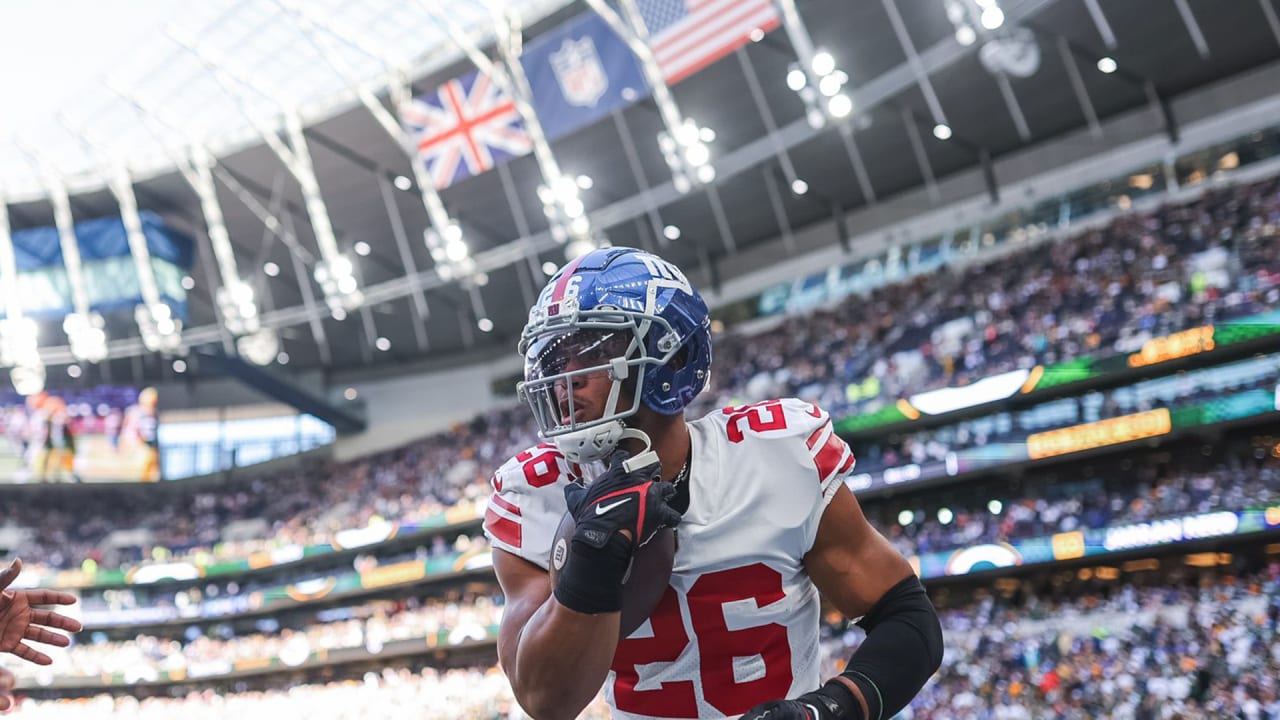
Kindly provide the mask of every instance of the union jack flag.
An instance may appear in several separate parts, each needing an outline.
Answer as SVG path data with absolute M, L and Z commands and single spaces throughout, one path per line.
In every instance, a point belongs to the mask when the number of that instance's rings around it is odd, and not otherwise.
M 400 112 L 402 121 L 414 143 L 420 159 L 425 163 L 437 189 L 442 189 L 456 182 L 487 171 L 512 158 L 532 152 L 532 143 L 513 101 L 487 75 L 474 71 L 444 84 L 435 91 L 416 97 Z

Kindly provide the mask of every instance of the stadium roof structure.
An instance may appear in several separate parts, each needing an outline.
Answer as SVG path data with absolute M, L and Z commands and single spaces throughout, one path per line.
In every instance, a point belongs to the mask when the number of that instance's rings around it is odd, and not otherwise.
M 128 154 L 139 205 L 199 238 L 185 339 L 189 346 L 228 347 L 216 311 L 216 283 L 199 197 L 174 167 L 173 153 L 195 134 L 210 146 L 221 170 L 218 194 L 237 259 L 259 291 L 264 325 L 279 329 L 291 367 L 358 373 L 511 352 L 545 268 L 565 263 L 565 248 L 551 237 L 538 194 L 539 167 L 530 155 L 444 189 L 439 197 L 462 228 L 486 283 L 471 291 L 438 275 L 422 236 L 429 223 L 405 151 L 388 135 L 300 27 L 291 1 L 223 0 L 206 3 L 140 3 L 150 17 L 116 38 L 130 49 L 122 58 L 70 69 L 77 78 L 47 107 L 8 117 L 18 143 L 0 143 L 0 173 L 14 230 L 51 224 L 52 210 L 39 181 L 35 152 L 66 175 L 76 219 L 120 214 L 96 167 L 101 147 Z M 651 98 L 550 144 L 564 173 L 591 178 L 581 195 L 592 224 L 614 244 L 651 248 L 713 285 L 789 253 L 782 236 L 942 180 L 1146 105 L 1163 118 L 1165 133 L 1179 132 L 1167 100 L 1280 59 L 1280 29 L 1273 0 L 1225 3 L 1191 0 L 1105 4 L 1090 0 L 1001 0 L 1002 27 L 966 46 L 944 0 L 800 0 L 795 4 L 814 45 L 827 49 L 844 74 L 853 109 L 847 118 L 812 127 L 800 96 L 787 85 L 798 51 L 784 27 L 766 34 L 671 87 L 675 102 L 686 115 L 713 129 L 712 159 L 719 176 L 709 185 L 678 193 L 656 138 L 664 126 Z M 390 57 L 410 71 L 414 93 L 430 90 L 473 67 L 421 2 L 319 0 L 306 7 L 363 39 L 364 49 L 346 44 L 340 52 L 356 83 L 377 89 Z M 318 251 L 300 185 L 254 131 L 248 115 L 276 118 L 283 105 L 297 109 L 339 246 L 352 257 L 365 302 L 340 321 L 326 308 L 311 280 Z M 145 351 L 130 317 L 108 318 L 107 377 L 153 379 L 172 372 L 170 364 Z M 514 0 L 531 38 L 589 9 L 585 2 Z M 484 5 L 469 0 L 447 3 L 450 12 L 483 45 L 492 40 Z M 256 88 L 234 101 L 199 52 L 218 57 Z M 253 204 L 284 220 L 285 228 L 266 228 Z M 46 347 L 45 363 L 71 362 L 68 351 Z M 41 69 L 29 68 L 23 93 L 39 90 Z M 999 53 L 982 49 L 995 37 L 1016 38 Z M 997 178 L 988 173 L 987 190 L 998 195 Z M 788 188 L 798 179 L 808 188 L 802 195 Z M 8 107 L 32 103 L 10 95 Z

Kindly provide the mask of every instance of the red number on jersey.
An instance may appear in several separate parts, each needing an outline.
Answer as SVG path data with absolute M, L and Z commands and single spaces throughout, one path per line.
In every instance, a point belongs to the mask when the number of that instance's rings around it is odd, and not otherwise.
M 784 598 L 781 573 L 760 563 L 702 575 L 686 596 L 701 655 L 700 676 L 704 700 L 726 715 L 737 715 L 764 701 L 785 697 L 793 681 L 792 658 L 786 628 L 776 623 L 739 630 L 729 630 L 723 608 L 726 603 L 752 599 L 759 608 Z M 619 642 L 611 668 L 615 671 L 614 702 L 619 710 L 644 715 L 674 718 L 698 718 L 698 709 L 692 681 L 668 682 L 651 691 L 636 691 L 638 665 L 676 661 L 689 645 L 676 591 L 670 587 L 649 619 L 654 637 L 626 639 Z M 748 657 L 759 655 L 764 663 L 764 675 L 751 681 L 736 682 L 733 657 Z
M 695 582 L 688 594 L 690 616 L 702 650 L 701 673 L 704 699 L 725 715 L 737 715 L 762 702 L 785 697 L 793 681 L 791 651 L 785 626 L 775 623 L 737 630 L 729 630 L 724 612 L 724 604 L 737 601 L 754 600 L 758 608 L 779 601 L 785 597 L 780 573 L 761 563 L 704 575 Z M 733 657 L 751 657 L 757 655 L 763 659 L 764 675 L 754 680 L 736 682 Z M 713 653 L 713 662 L 708 661 L 708 652 Z
M 731 443 L 740 443 L 745 437 L 740 423 L 745 417 L 749 429 L 756 433 L 786 429 L 787 425 L 786 417 L 780 400 L 772 400 L 739 407 L 725 407 L 722 412 L 729 416 L 727 423 L 727 436 Z M 765 417 L 766 412 L 769 417 Z
M 559 455 L 555 450 L 541 450 L 536 454 L 527 450 L 518 454 L 515 459 L 522 463 L 522 467 L 526 480 L 531 487 L 537 488 L 552 484 L 559 478 L 561 473 L 558 463 Z
M 614 703 L 619 710 L 638 714 L 674 718 L 698 718 L 698 710 L 693 681 L 668 682 L 653 690 L 637 691 L 634 686 L 639 682 L 638 665 L 660 662 L 674 662 L 688 645 L 689 638 L 681 616 L 677 592 L 669 586 L 649 619 L 653 632 L 653 637 L 625 639 L 619 642 L 611 667 L 616 673 L 614 685 Z

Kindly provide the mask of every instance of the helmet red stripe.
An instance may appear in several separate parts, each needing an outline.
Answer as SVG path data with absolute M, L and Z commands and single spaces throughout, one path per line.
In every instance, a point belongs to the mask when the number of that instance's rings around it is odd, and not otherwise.
M 586 255 L 584 254 L 570 262 L 555 285 L 551 299 L 551 302 L 558 302 L 562 300 L 570 278 Z

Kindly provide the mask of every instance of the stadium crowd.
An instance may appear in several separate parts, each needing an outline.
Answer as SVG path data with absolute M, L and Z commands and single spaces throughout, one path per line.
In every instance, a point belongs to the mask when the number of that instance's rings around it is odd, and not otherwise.
M 1188 577 L 1170 574 L 1153 581 L 1094 581 L 1053 588 L 1025 580 L 1017 590 L 986 594 L 957 607 L 939 606 L 947 643 L 942 668 L 901 717 L 905 720 L 1006 720 L 1107 718 L 1111 720 L 1171 720 L 1176 717 L 1280 720 L 1280 562 L 1260 572 L 1237 575 L 1208 571 Z M 101 695 L 80 700 L 24 700 L 21 713 L 37 720 L 146 720 L 179 716 L 198 720 L 248 714 L 335 720 L 399 718 L 407 711 L 432 720 L 523 720 L 505 679 L 496 669 L 422 670 L 388 668 L 359 680 L 224 694 L 198 689 L 181 697 L 142 699 Z M 824 624 L 824 674 L 835 674 L 863 637 L 857 627 L 841 619 Z M 581 718 L 599 720 L 609 717 L 600 697 Z
M 948 551 L 982 543 L 1007 542 L 1065 532 L 1131 524 L 1200 513 L 1260 509 L 1280 502 L 1280 457 L 1261 449 L 1254 451 L 1238 444 L 1212 451 L 1212 457 L 1204 458 L 1201 447 L 1172 457 L 1168 451 L 1156 451 L 1102 463 L 1085 477 L 1073 476 L 1080 466 L 1028 478 L 1011 487 L 1008 480 L 965 485 L 963 491 L 951 488 L 862 503 L 870 521 L 907 557 L 931 552 Z
M 53 666 L 16 665 L 13 669 L 19 677 L 39 681 L 54 678 L 97 678 L 104 675 L 120 675 L 125 683 L 157 679 L 160 672 L 195 677 L 230 674 L 238 663 L 253 663 L 276 659 L 294 667 L 307 661 L 314 652 L 363 647 L 371 653 L 380 653 L 388 643 L 445 636 L 443 646 L 486 640 L 501 620 L 502 606 L 500 597 L 468 594 L 461 597 L 412 600 L 403 608 L 384 602 L 355 609 L 368 616 L 335 621 L 302 623 L 298 629 L 286 628 L 277 633 L 231 634 L 229 628 L 224 637 L 195 633 L 184 640 L 141 634 L 127 641 L 101 641 L 50 649 Z
M 1170 720 L 1176 718 L 1241 718 L 1245 720 L 1276 720 L 1280 713 L 1280 566 L 1273 562 L 1267 571 L 1247 577 L 1204 578 L 1199 587 L 1173 586 L 1137 588 L 1129 585 L 1062 598 L 1056 593 L 1033 594 L 1015 603 L 989 598 L 970 606 L 942 613 L 947 645 L 942 668 L 903 716 L 910 720 L 1004 720 L 1108 718 L 1112 720 Z M 835 646 L 857 643 L 856 633 L 845 633 Z
M 1269 181 L 1210 190 L 1193 202 L 1127 216 L 1042 247 L 1022 247 L 1001 258 L 881 287 L 867 296 L 850 296 L 829 309 L 775 323 L 772 329 L 748 335 L 730 333 L 718 338 L 713 385 L 699 409 L 792 394 L 818 402 L 837 414 L 869 410 L 905 392 L 970 381 L 986 374 L 1093 353 L 1137 349 L 1146 338 L 1213 320 L 1259 312 L 1280 304 L 1280 180 Z M 11 550 L 27 559 L 31 570 L 122 566 L 182 559 L 200 562 L 244 558 L 253 552 L 332 541 L 337 532 L 384 519 L 411 522 L 480 507 L 492 468 L 535 439 L 530 415 L 523 406 L 497 409 L 411 445 L 347 463 L 323 461 L 234 481 L 230 489 L 128 493 L 91 487 L 74 507 L 53 496 L 0 498 L 0 515 L 23 518 L 22 539 Z M 846 390 L 852 383 L 863 389 L 871 377 L 879 389 L 851 403 Z M 143 531 L 127 543 L 105 541 L 122 527 Z M 975 444 L 992 440 L 986 434 L 948 441 Z M 864 467 L 880 458 L 864 457 Z
M 993 374 L 1092 355 L 1137 351 L 1146 340 L 1206 323 L 1263 312 L 1280 306 L 1280 180 L 1273 178 L 1261 182 L 1212 190 L 1190 203 L 1164 206 L 1152 213 L 1121 216 L 1106 225 L 1045 246 L 1023 248 L 997 259 L 887 287 L 866 298 L 852 297 L 801 322 L 786 322 L 763 334 L 719 339 L 717 355 L 734 359 L 717 367 L 707 407 L 780 396 L 799 396 L 839 413 L 869 411 L 907 395 L 950 385 L 965 384 Z M 878 390 L 851 401 L 846 389 L 869 378 Z

